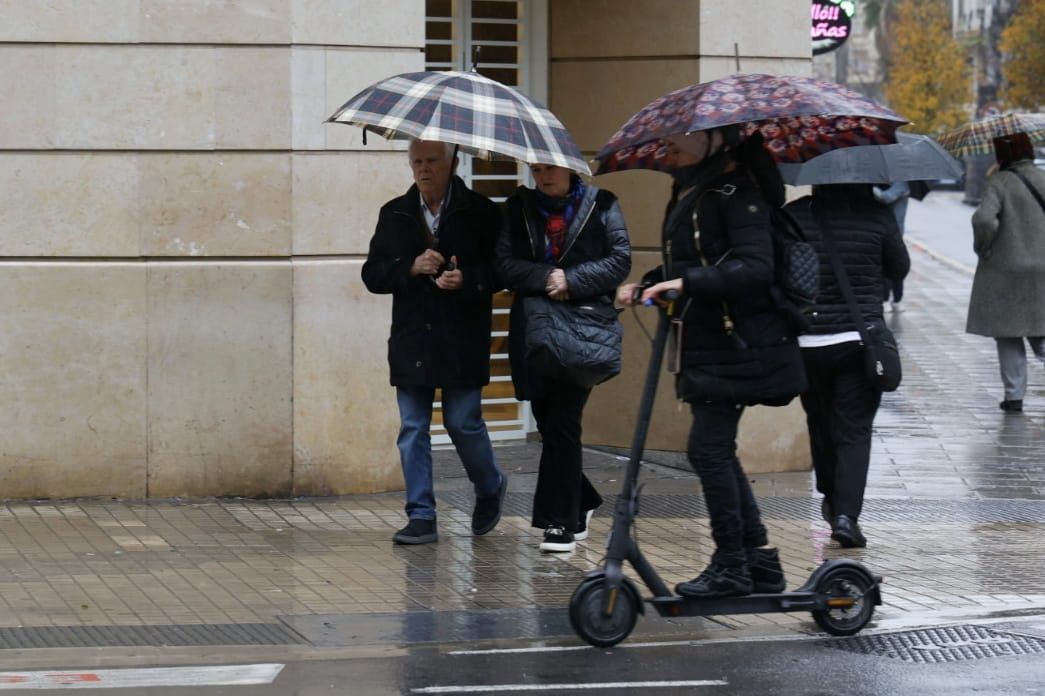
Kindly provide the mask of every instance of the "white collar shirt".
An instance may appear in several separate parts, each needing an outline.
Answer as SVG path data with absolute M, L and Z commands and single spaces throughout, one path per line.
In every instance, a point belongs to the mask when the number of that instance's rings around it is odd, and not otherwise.
M 432 212 L 425 201 L 424 196 L 419 193 L 421 209 L 427 226 L 433 236 L 438 237 L 438 229 L 442 216 L 448 205 L 450 200 L 450 191 L 448 190 L 447 195 L 439 207 L 438 212 Z

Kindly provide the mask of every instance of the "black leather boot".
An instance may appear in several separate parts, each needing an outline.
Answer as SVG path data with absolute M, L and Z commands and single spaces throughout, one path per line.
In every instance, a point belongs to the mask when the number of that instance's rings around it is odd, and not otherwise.
M 785 578 L 779 558 L 778 550 L 774 548 L 748 548 L 746 553 L 749 570 L 752 580 L 754 593 L 776 593 L 783 592 L 786 588 Z

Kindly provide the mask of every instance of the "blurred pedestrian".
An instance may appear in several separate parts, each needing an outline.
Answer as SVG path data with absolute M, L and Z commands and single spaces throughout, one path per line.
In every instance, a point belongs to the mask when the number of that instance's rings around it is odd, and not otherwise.
M 876 185 L 873 189 L 875 199 L 890 207 L 895 219 L 902 239 L 905 231 L 905 221 L 911 189 L 908 183 L 904 181 L 898 181 L 887 185 Z M 891 303 L 892 312 L 902 312 L 901 302 L 903 295 L 903 279 L 896 279 L 885 277 L 882 281 L 882 303 Z
M 641 301 L 658 300 L 667 290 L 679 292 L 672 344 L 680 347 L 675 362 L 677 395 L 689 404 L 693 418 L 686 454 L 701 481 L 715 547 L 708 567 L 693 580 L 676 584 L 677 593 L 697 599 L 782 591 L 786 584 L 777 549 L 765 548 L 769 539 L 753 491 L 736 453 L 738 424 L 747 405 L 786 405 L 806 387 L 799 349 L 789 323 L 773 301 L 774 251 L 771 233 L 771 208 L 784 202 L 784 185 L 758 134 L 741 143 L 737 127 L 729 127 L 668 137 L 668 161 L 674 181 L 662 231 L 665 264 L 645 274 Z M 634 305 L 635 283 L 618 289 L 618 302 Z
M 880 282 L 883 277 L 899 285 L 909 270 L 910 260 L 895 219 L 887 207 L 877 202 L 869 184 L 815 185 L 812 195 L 793 201 L 784 208 L 800 223 L 818 254 L 820 263 L 820 287 L 810 329 L 798 338 L 810 386 L 800 397 L 806 416 L 817 489 L 823 496 L 821 508 L 824 519 L 831 524 L 833 538 L 844 547 L 865 547 L 866 540 L 859 523 L 870 460 L 872 426 L 882 395 L 867 373 L 863 344 L 822 235 L 821 220 L 829 220 L 835 247 L 865 324 L 883 323 Z
M 455 173 L 457 162 L 452 144 L 415 140 L 410 143 L 408 155 L 414 182 L 405 194 L 383 205 L 361 277 L 372 293 L 392 294 L 392 322 L 388 349 L 391 383 L 396 389 L 401 425 L 397 441 L 405 481 L 408 524 L 393 535 L 396 544 L 423 544 L 437 541 L 436 508 L 433 487 L 430 429 L 435 390 L 440 388 L 444 424 L 476 493 L 471 525 L 474 535 L 490 532 L 499 520 L 508 479 L 496 465 L 490 439 L 481 411 L 481 388 L 489 382 L 492 293 L 494 286 L 494 248 L 500 217 L 496 206 L 484 196 L 469 189 Z
M 542 552 L 568 552 L 574 550 L 576 541 L 588 538 L 590 517 L 603 500 L 582 471 L 582 414 L 592 388 L 536 372 L 526 361 L 526 316 L 523 308 L 525 297 L 544 295 L 554 301 L 602 304 L 616 322 L 612 293 L 630 272 L 630 245 L 623 215 L 615 195 L 585 182 L 570 170 L 556 166 L 539 164 L 530 166 L 536 188 L 519 187 L 506 202 L 506 221 L 498 242 L 497 257 L 502 281 L 515 295 L 510 317 L 509 350 L 516 398 L 529 401 L 543 442 L 531 524 L 545 533 L 539 547 Z
M 970 300 L 966 332 L 995 338 L 1004 393 L 999 407 L 1007 413 L 1021 413 L 1027 386 L 1026 339 L 1037 358 L 1045 362 L 1045 215 L 1045 173 L 1034 166 L 1034 150 L 1026 132 L 993 139 L 999 170 L 988 179 L 982 201 L 973 216 L 974 246 L 978 259 Z

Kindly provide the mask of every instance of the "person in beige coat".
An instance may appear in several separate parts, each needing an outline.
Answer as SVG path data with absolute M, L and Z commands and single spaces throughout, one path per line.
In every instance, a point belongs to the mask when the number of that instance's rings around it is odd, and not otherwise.
M 981 204 L 973 215 L 974 247 L 978 260 L 971 295 L 966 329 L 969 333 L 992 337 L 996 339 L 1004 396 L 998 407 L 1008 413 L 1021 413 L 1027 386 L 1026 340 L 1039 360 L 1045 363 L 1045 201 L 1045 173 L 1034 166 L 1032 145 L 1026 133 L 1019 133 L 993 139 L 999 170 L 989 178 Z

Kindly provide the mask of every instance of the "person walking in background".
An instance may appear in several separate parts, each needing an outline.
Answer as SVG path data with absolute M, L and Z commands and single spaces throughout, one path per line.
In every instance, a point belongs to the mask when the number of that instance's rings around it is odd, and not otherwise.
M 877 202 L 869 184 L 815 185 L 812 194 L 784 206 L 801 225 L 820 260 L 820 288 L 809 329 L 798 338 L 810 386 L 800 397 L 806 416 L 817 489 L 822 495 L 821 509 L 825 521 L 831 524 L 833 538 L 844 547 L 864 547 L 867 543 L 859 523 L 870 460 L 872 426 L 882 395 L 868 377 L 861 339 L 824 242 L 820 220 L 829 220 L 836 248 L 865 323 L 883 323 L 880 289 L 882 277 L 902 287 L 902 280 L 909 271 L 910 259 L 893 215 L 887 207 Z
M 498 267 L 504 285 L 516 293 L 510 316 L 509 353 L 513 383 L 518 400 L 529 400 L 543 441 L 531 525 L 545 532 L 539 550 L 546 552 L 568 552 L 574 550 L 576 541 L 586 539 L 591 515 L 603 500 L 582 471 L 582 414 L 591 389 L 535 373 L 527 364 L 525 353 L 526 318 L 522 308 L 525 296 L 544 295 L 556 301 L 583 301 L 606 304 L 612 310 L 613 292 L 631 271 L 630 245 L 624 219 L 614 194 L 582 181 L 580 177 L 561 167 L 539 164 L 530 166 L 536 188 L 519 187 L 506 202 L 506 215 L 497 250 Z
M 440 388 L 444 424 L 474 488 L 476 499 L 471 526 L 477 536 L 491 531 L 499 520 L 508 479 L 496 465 L 490 439 L 481 411 L 481 388 L 489 382 L 492 293 L 494 286 L 494 249 L 500 217 L 496 206 L 484 196 L 472 191 L 454 174 L 457 163 L 452 144 L 415 140 L 410 143 L 408 156 L 415 183 L 403 195 L 383 205 L 361 276 L 369 292 L 393 295 L 391 333 L 388 349 L 391 383 L 396 389 L 401 425 L 397 441 L 405 481 L 408 524 L 393 535 L 396 544 L 423 544 L 438 541 L 433 483 L 430 429 L 435 390 Z
M 902 239 L 905 231 L 905 221 L 911 189 L 907 182 L 899 181 L 886 185 L 875 185 L 873 191 L 875 199 L 890 207 L 895 219 Z M 903 296 L 903 279 L 884 277 L 882 281 L 882 303 L 891 303 L 891 309 L 895 312 L 903 311 L 900 304 Z
M 1026 339 L 1037 358 L 1045 362 L 1045 215 L 1045 173 L 1035 167 L 1033 146 L 1025 132 L 993 139 L 999 170 L 988 179 L 982 201 L 973 215 L 974 250 L 978 258 L 970 299 L 966 332 L 995 338 L 1004 393 L 999 407 L 1007 413 L 1021 413 L 1027 386 Z
M 678 397 L 689 404 L 693 419 L 687 449 L 689 461 L 701 480 L 715 547 L 710 563 L 695 579 L 675 585 L 677 593 L 696 598 L 739 596 L 755 592 L 782 592 L 786 584 L 777 549 L 765 548 L 769 537 L 749 481 L 736 454 L 738 425 L 745 407 L 756 404 L 786 405 L 805 388 L 805 376 L 794 331 L 773 301 L 774 253 L 770 227 L 771 208 L 784 202 L 784 187 L 780 174 L 764 148 L 759 133 L 740 143 L 737 126 L 667 137 L 667 160 L 674 182 L 662 232 L 664 264 L 645 275 L 641 301 L 660 301 L 661 292 L 676 291 L 683 295 L 674 304 L 682 325 L 677 325 L 673 343 L 680 346 L 676 383 Z M 620 287 L 617 300 L 624 305 L 634 305 L 635 283 Z

